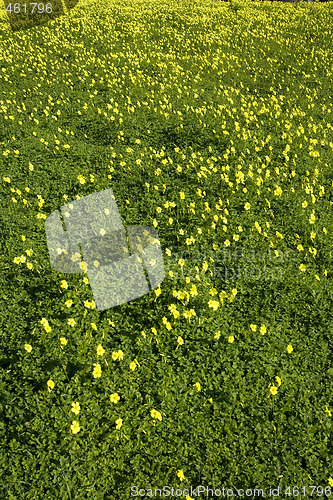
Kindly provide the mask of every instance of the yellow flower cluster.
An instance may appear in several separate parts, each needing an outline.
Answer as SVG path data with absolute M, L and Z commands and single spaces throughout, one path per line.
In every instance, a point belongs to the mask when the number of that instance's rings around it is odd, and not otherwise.
M 49 324 L 47 319 L 46 318 L 42 318 L 41 323 L 44 327 L 45 331 L 48 333 L 52 331 L 52 329 Z

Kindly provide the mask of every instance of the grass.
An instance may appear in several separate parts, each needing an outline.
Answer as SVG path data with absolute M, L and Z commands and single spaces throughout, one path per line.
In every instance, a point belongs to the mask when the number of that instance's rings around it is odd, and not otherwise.
M 332 4 L 247 2 L 159 1 L 81 1 L 69 14 L 40 26 L 13 33 L 2 10 L 0 20 L 0 272 L 0 499 L 119 499 L 140 496 L 163 486 L 178 488 L 187 500 L 197 496 L 187 488 L 203 485 L 218 489 L 249 490 L 245 497 L 270 496 L 270 487 L 280 488 L 279 498 L 329 496 L 333 486 L 332 419 L 333 368 L 332 363 L 332 180 Z M 98 312 L 86 275 L 60 273 L 51 268 L 46 239 L 45 218 L 65 203 L 112 187 L 124 225 L 144 225 L 157 228 L 162 248 L 166 276 L 160 287 L 137 300 Z

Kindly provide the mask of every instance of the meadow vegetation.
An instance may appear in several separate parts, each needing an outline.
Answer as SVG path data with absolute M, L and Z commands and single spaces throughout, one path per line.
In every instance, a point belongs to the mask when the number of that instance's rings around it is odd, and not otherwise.
M 332 359 L 333 310 L 332 263 L 333 114 L 332 109 L 333 3 L 310 3 L 187 1 L 81 1 L 70 13 L 41 26 L 13 33 L 3 8 L 0 17 L 0 496 L 1 500 L 114 499 L 131 498 L 131 486 L 154 489 L 167 485 L 183 489 L 200 485 L 250 489 L 276 486 L 321 487 L 327 498 L 333 485 L 332 417 L 333 372 Z M 124 225 L 155 226 L 162 246 L 166 276 L 160 287 L 136 300 L 99 313 L 86 276 L 60 273 L 51 268 L 45 233 L 45 218 L 66 203 L 112 187 Z M 221 250 L 255 252 L 261 258 L 223 262 Z M 225 270 L 241 265 L 242 272 L 226 279 Z M 251 273 L 254 267 L 262 271 L 265 267 L 280 273 Z

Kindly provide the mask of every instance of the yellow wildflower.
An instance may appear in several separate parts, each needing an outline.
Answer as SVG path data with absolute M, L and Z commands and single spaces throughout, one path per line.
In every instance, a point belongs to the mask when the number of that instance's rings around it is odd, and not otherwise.
M 76 421 L 72 421 L 71 430 L 73 434 L 75 434 L 79 432 L 81 428 L 80 427 L 79 423 Z
M 49 392 L 52 390 L 50 389 L 53 389 L 55 385 L 53 381 L 54 380 L 49 379 L 51 380 L 48 380 L 47 384 Z
M 116 393 L 114 393 L 110 395 L 110 400 L 111 402 L 117 404 L 120 399 L 119 395 Z
M 96 363 L 94 363 L 94 367 L 95 367 L 93 371 L 93 377 L 96 378 L 100 378 L 101 376 L 102 371 L 101 368 L 100 364 Z
M 161 421 L 162 420 L 162 416 L 161 413 L 154 409 L 152 409 L 151 412 L 151 417 L 155 419 L 157 419 Z
M 183 470 L 178 470 L 177 475 L 179 477 L 180 481 L 183 481 L 185 478 Z
M 77 415 L 78 413 L 79 415 L 80 409 L 80 404 L 77 402 L 72 402 L 72 406 L 71 411 Z
M 97 356 L 103 356 L 105 352 L 104 347 L 103 349 L 102 345 L 98 345 L 97 348 Z

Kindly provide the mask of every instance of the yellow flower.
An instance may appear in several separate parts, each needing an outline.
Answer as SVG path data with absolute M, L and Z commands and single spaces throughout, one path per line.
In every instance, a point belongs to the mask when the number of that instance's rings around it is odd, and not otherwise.
M 277 384 L 278 382 L 278 386 L 282 385 L 281 384 L 281 379 L 277 376 L 275 377 Z
M 96 331 L 97 331 L 97 327 L 95 323 L 91 323 L 91 327 Z
M 119 350 L 117 354 L 118 354 L 118 359 L 121 360 L 123 359 L 124 355 L 123 351 Z
M 68 342 L 66 338 L 62 337 L 61 336 L 60 341 L 62 345 L 62 346 L 66 346 Z
M 189 310 L 185 310 L 187 311 L 184 311 L 183 315 L 186 319 L 190 319 L 192 315 L 192 314 Z
M 116 425 L 116 429 L 120 429 L 122 425 L 122 421 L 123 422 L 121 418 L 119 418 L 115 421 Z
M 80 410 L 80 404 L 77 402 L 72 402 L 71 404 L 72 406 L 71 411 L 77 415 L 79 414 Z
M 162 419 L 161 413 L 154 409 L 152 409 L 151 412 L 151 417 L 155 419 L 157 419 L 161 421 Z
M 278 390 L 278 388 L 276 386 L 272 386 L 270 389 L 271 394 L 276 395 Z
M 112 352 L 112 358 L 113 360 L 117 360 L 118 358 L 118 352 Z
M 44 327 L 44 329 L 46 329 L 46 332 L 48 327 L 49 329 L 49 324 L 47 319 L 43 318 L 42 317 L 41 323 Z
M 184 470 L 178 470 L 177 475 L 179 477 L 180 481 L 183 481 L 185 478 L 183 471 Z
M 72 306 L 73 302 L 72 300 L 67 300 L 65 303 L 65 305 L 69 308 Z
M 251 205 L 248 201 L 246 204 L 245 202 L 244 208 L 247 210 L 249 210 L 251 206 Z
M 208 303 L 208 307 L 211 308 L 213 308 L 214 311 L 217 310 L 219 306 L 219 302 L 218 301 L 210 300 Z
M 260 328 L 260 332 L 261 334 L 265 334 L 267 330 L 266 326 L 264 325 L 263 324 Z
M 131 362 L 130 365 L 130 369 L 134 371 L 134 369 L 137 367 L 135 366 L 140 366 L 138 361 L 136 360 L 138 359 L 133 359 L 135 360 Z
M 290 354 L 293 350 L 292 344 L 291 346 L 290 343 L 287 347 L 288 354 L 289 352 Z
M 233 343 L 234 341 L 234 335 L 233 337 L 232 335 L 228 337 L 228 341 L 229 343 Z
M 111 402 L 117 404 L 120 399 L 119 395 L 116 393 L 114 393 L 110 395 L 110 400 Z
M 77 178 L 81 184 L 84 184 L 85 183 L 85 179 L 82 175 L 78 175 L 80 176 L 77 176 Z
M 166 328 L 169 330 L 171 330 L 172 329 L 171 324 L 167 321 L 165 324 Z
M 100 378 L 101 376 L 102 371 L 101 368 L 100 364 L 94 363 L 94 367 L 95 367 L 93 371 L 93 377 L 96 378 Z
M 73 318 L 69 318 L 68 320 L 68 324 L 73 327 L 74 325 L 75 327 L 76 322 Z
M 220 330 L 219 332 L 218 330 L 214 335 L 214 339 L 218 340 L 220 338 L 221 334 Z
M 47 384 L 49 392 L 52 390 L 50 389 L 53 389 L 55 385 L 53 381 L 54 380 L 49 379 L 51 380 L 48 380 Z
M 82 271 L 85 272 L 86 272 L 87 268 L 87 266 L 85 262 L 83 261 L 79 263 L 79 265 Z
M 97 348 L 97 356 L 103 356 L 105 352 L 104 347 L 103 349 L 102 345 L 98 345 Z
M 333 487 L 333 481 L 332 477 L 329 477 L 328 480 L 330 486 Z
M 24 349 L 25 347 L 25 349 L 29 354 L 32 350 L 32 346 L 29 344 L 25 344 Z
M 184 341 L 182 337 L 178 336 L 177 341 L 178 345 L 183 345 L 184 343 Z
M 71 430 L 73 434 L 75 434 L 79 432 L 81 428 L 80 427 L 79 423 L 76 421 L 72 421 Z
M 302 263 L 299 267 L 299 268 L 303 273 L 306 269 L 306 266 L 303 264 Z
M 253 332 L 255 332 L 257 329 L 257 325 L 253 324 L 251 324 L 250 327 Z
M 332 414 L 330 410 L 329 410 L 327 406 L 325 406 L 325 412 L 328 413 L 328 414 L 331 418 Z
M 66 280 L 62 280 L 61 283 L 61 288 L 68 289 L 68 284 Z
M 198 381 L 197 383 L 196 381 L 195 386 L 196 387 L 198 392 L 202 391 L 201 390 L 201 385 Z

